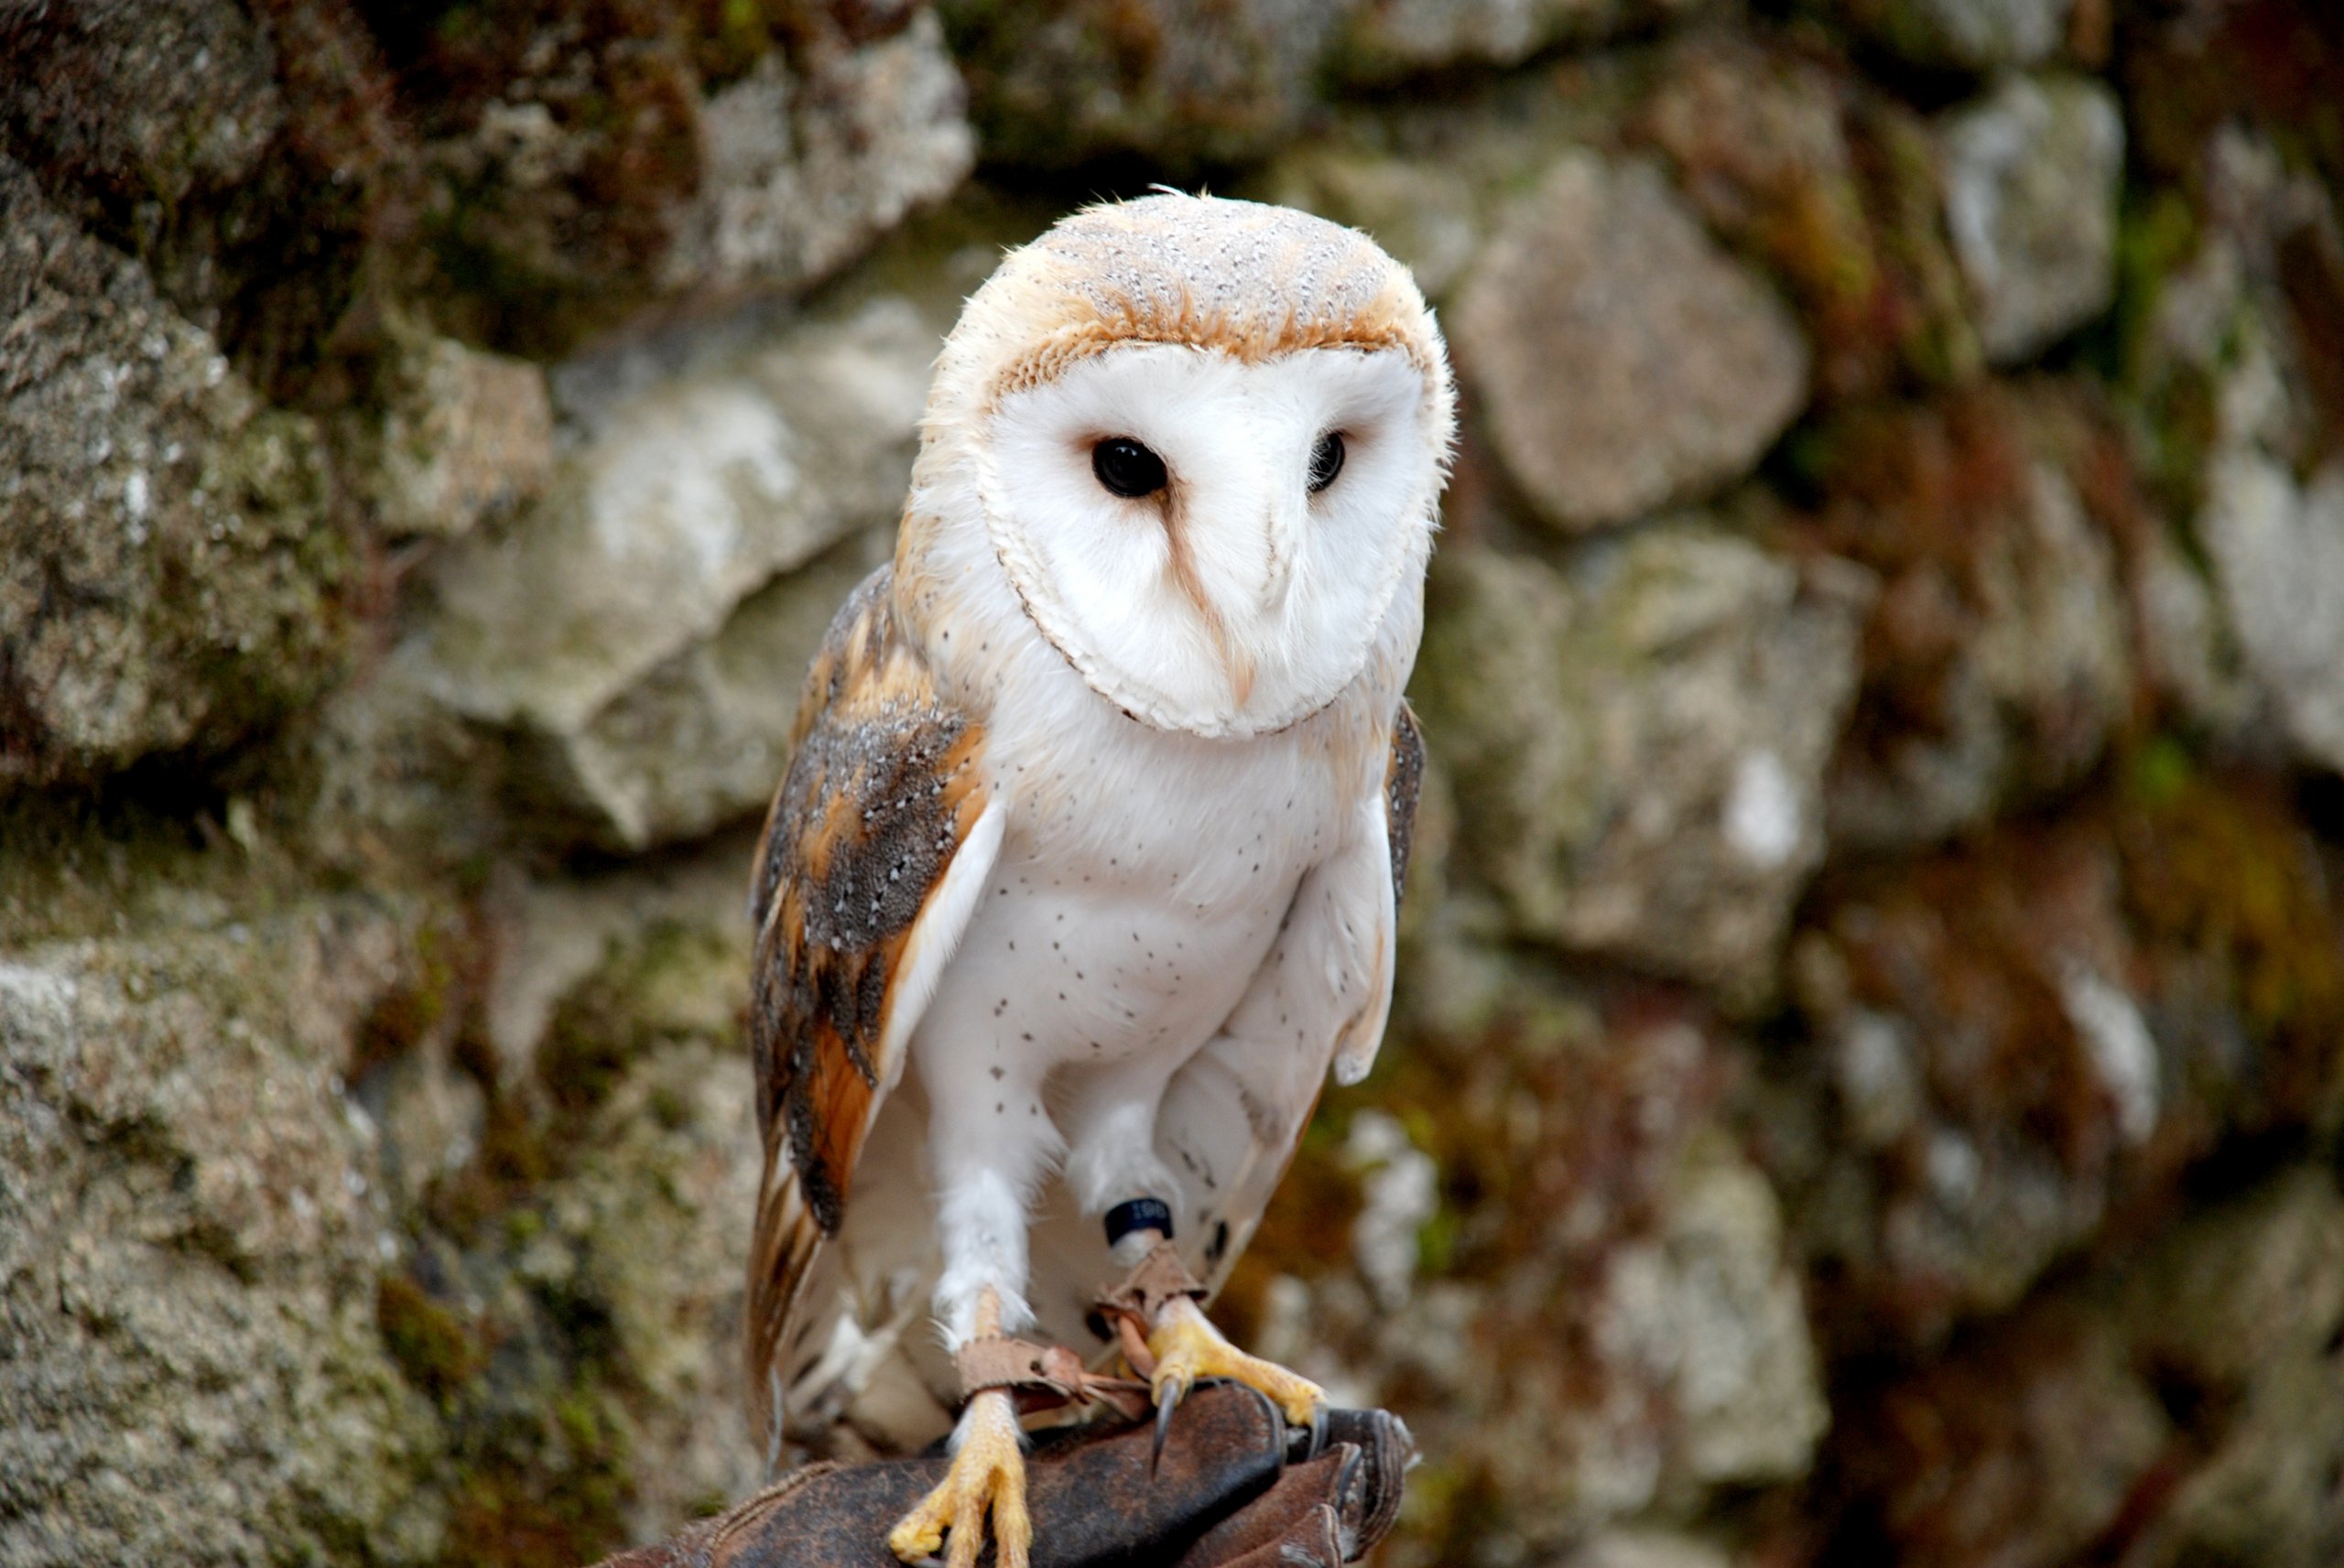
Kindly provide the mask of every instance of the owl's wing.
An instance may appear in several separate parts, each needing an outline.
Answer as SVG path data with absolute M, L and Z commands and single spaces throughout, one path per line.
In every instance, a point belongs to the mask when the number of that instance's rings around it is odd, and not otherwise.
M 1413 714 L 1404 702 L 1398 710 L 1383 788 L 1362 804 L 1364 819 L 1345 850 L 1306 875 L 1270 956 L 1221 1031 L 1173 1080 L 1158 1119 L 1159 1153 L 1183 1179 L 1191 1223 L 1178 1239 L 1192 1270 L 1215 1290 L 1249 1240 L 1297 1145 L 1330 1067 L 1339 1082 L 1356 1083 L 1371 1069 L 1388 1019 L 1396 952 L 1397 905 L 1403 891 L 1424 761 L 1421 740 Z
M 751 1404 L 762 1430 L 777 1419 L 776 1358 L 796 1298 L 819 1248 L 841 1225 L 859 1154 L 882 1102 L 901 1077 L 909 1039 L 969 922 L 999 848 L 1005 815 L 989 803 L 982 770 L 983 729 L 940 696 L 931 672 L 895 622 L 891 568 L 883 566 L 860 586 L 831 624 L 804 687 L 789 767 L 770 811 L 757 855 L 750 912 L 756 927 L 750 1031 L 765 1164 L 749 1263 L 746 1343 Z

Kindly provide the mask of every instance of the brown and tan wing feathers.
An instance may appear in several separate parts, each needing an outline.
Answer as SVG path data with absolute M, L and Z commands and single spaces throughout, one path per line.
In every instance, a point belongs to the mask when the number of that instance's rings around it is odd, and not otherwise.
M 762 1426 L 773 1430 L 776 1356 L 816 1249 L 841 1226 L 856 1163 L 880 1100 L 899 1076 L 907 1036 L 973 901 L 940 897 L 950 871 L 986 811 L 982 728 L 941 697 L 930 671 L 895 622 L 891 568 L 883 566 L 860 586 L 835 619 L 806 679 L 790 764 L 770 811 L 757 855 L 750 913 L 757 926 L 750 1028 L 765 1166 L 749 1265 L 746 1349 L 752 1404 Z

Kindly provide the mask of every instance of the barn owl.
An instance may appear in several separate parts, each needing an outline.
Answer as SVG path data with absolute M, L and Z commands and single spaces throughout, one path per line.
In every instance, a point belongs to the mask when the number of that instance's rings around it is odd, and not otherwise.
M 1329 1075 L 1356 1082 L 1373 1063 L 1390 1006 L 1396 916 L 1422 753 L 1402 692 L 1420 640 L 1422 588 L 1453 428 L 1451 373 L 1433 318 L 1406 271 L 1358 232 L 1275 206 L 1167 193 L 1080 211 L 1006 259 L 968 303 L 939 357 L 895 553 L 841 608 L 808 676 L 789 763 L 756 854 L 753 1043 L 765 1163 L 749 1270 L 750 1396 L 767 1434 L 830 1433 L 832 1452 L 896 1451 L 953 1433 L 946 1480 L 890 1536 L 898 1557 L 972 1563 L 989 1527 L 1004 1568 L 1020 1568 L 1029 1546 L 1016 1390 L 980 1385 L 958 1415 L 972 1348 L 1021 1334 L 1102 1360 L 1099 1288 L 1121 1268 L 1158 1269 L 1123 1346 L 1164 1412 L 1198 1376 L 1234 1376 L 1307 1422 L 1324 1407 L 1315 1384 L 1230 1346 L 1200 1310 L 1253 1233 Z

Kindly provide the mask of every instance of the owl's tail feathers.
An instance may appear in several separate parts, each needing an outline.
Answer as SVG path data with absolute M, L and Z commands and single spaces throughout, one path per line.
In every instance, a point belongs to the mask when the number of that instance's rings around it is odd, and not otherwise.
M 779 1469 L 784 1408 L 785 1338 L 795 1305 L 809 1275 L 824 1233 L 800 1189 L 798 1174 L 784 1159 L 769 1162 L 761 1187 L 748 1264 L 744 1348 L 748 1403 L 753 1430 L 764 1435 L 770 1472 Z

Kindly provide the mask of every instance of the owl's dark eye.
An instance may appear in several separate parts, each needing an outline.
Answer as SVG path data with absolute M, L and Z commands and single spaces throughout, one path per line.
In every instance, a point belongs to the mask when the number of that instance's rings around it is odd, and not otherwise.
M 1092 449 L 1092 469 L 1097 479 L 1111 493 L 1126 498 L 1139 498 L 1164 489 L 1168 481 L 1166 467 L 1159 456 L 1137 441 L 1124 436 L 1100 440 Z
M 1334 482 L 1344 464 L 1346 453 L 1345 444 L 1340 431 L 1329 431 L 1320 437 L 1313 451 L 1308 480 L 1308 491 L 1314 494 L 1324 492 Z

